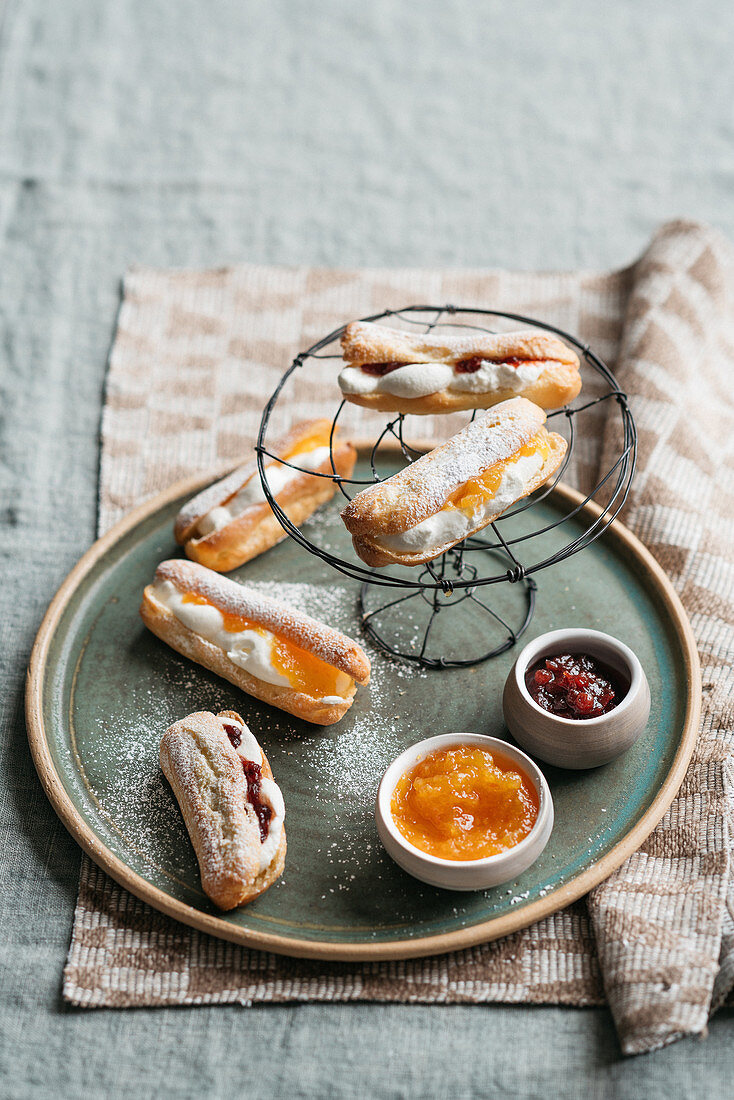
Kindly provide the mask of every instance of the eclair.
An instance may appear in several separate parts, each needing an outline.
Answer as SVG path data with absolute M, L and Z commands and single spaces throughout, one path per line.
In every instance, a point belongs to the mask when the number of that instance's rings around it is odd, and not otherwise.
M 174 536 L 190 558 L 218 572 L 228 572 L 262 553 L 287 536 L 285 531 L 273 513 L 264 495 L 256 461 L 255 457 L 221 480 L 203 490 L 182 507 L 175 522 Z M 299 526 L 321 505 L 333 496 L 338 485 L 331 475 L 349 478 L 354 467 L 357 452 L 349 443 L 339 439 L 336 431 L 330 447 L 331 420 L 321 419 L 301 422 L 295 426 L 272 448 L 272 452 L 292 466 L 269 458 L 265 464 L 266 475 L 273 497 L 294 525 Z
M 524 398 L 512 398 L 480 416 L 447 441 L 391 477 L 357 494 L 341 513 L 359 557 L 370 566 L 397 564 L 413 566 L 429 561 L 490 524 L 515 503 L 542 485 L 558 468 L 568 447 L 564 438 L 546 430 L 544 410 Z
M 283 871 L 286 851 L 285 810 L 282 793 L 274 780 L 270 766 L 256 739 L 240 715 L 233 711 L 223 711 L 216 715 L 206 711 L 193 713 L 166 729 L 160 744 L 160 764 L 177 800 L 197 857 L 203 890 L 220 909 L 227 910 L 249 903 L 272 885 Z
M 314 724 L 329 725 L 340 720 L 352 704 L 357 685 L 370 682 L 370 661 L 359 645 L 344 634 L 279 601 L 271 599 L 195 563 L 183 560 L 170 560 L 159 564 L 153 582 L 145 588 L 140 613 L 146 626 L 169 646 L 260 700 Z
M 379 411 L 409 414 L 432 414 L 490 407 L 516 396 L 525 397 L 545 409 L 560 408 L 578 395 L 581 388 L 578 356 L 558 337 L 551 333 L 532 330 L 493 334 L 480 332 L 455 336 L 410 333 L 369 322 L 353 322 L 346 327 L 341 340 L 344 362 L 338 381 L 343 397 L 349 402 Z

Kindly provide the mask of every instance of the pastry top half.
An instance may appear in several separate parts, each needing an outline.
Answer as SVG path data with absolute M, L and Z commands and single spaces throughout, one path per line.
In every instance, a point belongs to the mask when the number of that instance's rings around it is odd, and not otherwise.
M 460 432 L 392 477 L 361 492 L 343 510 L 342 517 L 359 554 L 369 564 L 384 564 L 391 560 L 407 564 L 420 564 L 481 529 L 549 478 L 561 462 L 568 444 L 561 436 L 544 429 L 545 412 L 524 398 L 514 398 L 497 405 L 477 417 Z
M 357 643 L 339 631 L 286 604 L 262 595 L 197 563 L 181 560 L 169 560 L 158 565 L 153 584 L 146 589 L 146 596 L 166 608 L 185 626 L 222 649 L 233 663 L 267 682 L 306 692 L 310 676 L 318 678 L 320 694 L 342 695 L 338 683 L 334 691 L 322 690 L 321 682 L 329 669 L 361 684 L 369 683 L 370 661 Z
M 581 386 L 578 356 L 562 339 L 547 331 L 527 330 L 493 334 L 479 331 L 457 335 L 416 334 L 369 322 L 355 322 L 347 326 L 341 340 L 345 365 L 338 379 L 345 398 L 384 409 L 391 404 L 398 409 L 406 402 L 405 411 L 427 412 L 492 403 L 493 393 L 508 397 L 515 393 L 527 393 L 548 407 L 556 407 L 576 396 Z
M 400 363 L 458 361 L 476 356 L 485 359 L 498 361 L 514 357 L 525 359 L 550 359 L 561 362 L 578 363 L 578 357 L 560 338 L 549 332 L 528 330 L 499 333 L 488 333 L 477 331 L 453 335 L 418 334 L 390 328 L 373 322 L 353 322 L 346 327 L 342 340 L 343 356 L 346 361 L 362 363 L 395 362 Z
M 203 888 L 215 903 L 225 910 L 242 904 L 266 890 L 283 870 L 286 842 L 284 825 L 285 809 L 282 793 L 273 778 L 270 766 L 256 739 L 240 715 L 233 711 L 223 711 L 216 715 L 210 712 L 194 712 L 165 730 L 160 745 L 160 763 L 179 803 L 199 862 Z
M 223 479 L 209 486 L 186 503 L 181 509 L 175 522 L 174 533 L 176 540 L 182 545 L 192 539 L 207 538 L 252 511 L 259 509 L 269 515 L 269 510 L 260 479 L 256 456 L 250 459 Z M 350 444 L 331 438 L 332 422 L 326 419 L 315 419 L 298 423 L 273 446 L 272 453 L 293 465 L 285 465 L 265 456 L 266 474 L 271 492 L 276 497 L 304 475 L 303 471 L 318 473 L 331 473 L 332 442 L 337 473 L 342 473 L 341 466 L 353 460 L 354 452 Z

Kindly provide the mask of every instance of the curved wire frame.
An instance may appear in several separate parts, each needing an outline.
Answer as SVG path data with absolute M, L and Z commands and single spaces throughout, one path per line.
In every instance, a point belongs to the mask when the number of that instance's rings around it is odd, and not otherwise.
M 489 537 L 473 536 L 427 565 L 415 580 L 368 568 L 356 560 L 342 558 L 313 543 L 295 526 L 276 501 L 267 478 L 266 460 L 279 458 L 267 446 L 267 433 L 272 413 L 290 377 L 314 359 L 342 359 L 339 351 L 322 354 L 331 344 L 337 348 L 346 324 L 332 331 L 296 357 L 281 378 L 263 411 L 256 449 L 258 470 L 264 494 L 281 527 L 301 546 L 344 575 L 361 582 L 362 619 L 365 631 L 386 652 L 429 668 L 464 667 L 489 659 L 514 645 L 531 620 L 534 609 L 536 586 L 533 575 L 570 557 L 594 542 L 617 516 L 627 500 L 636 465 L 637 429 L 626 397 L 611 370 L 591 348 L 566 331 L 533 318 L 510 312 L 452 306 L 413 305 L 368 316 L 359 320 L 373 322 L 393 317 L 429 332 L 437 326 L 491 332 L 487 324 L 471 324 L 457 317 L 496 318 L 517 322 L 554 333 L 576 348 L 586 363 L 607 385 L 607 392 L 591 400 L 551 412 L 547 418 L 565 417 L 569 433 L 567 452 L 558 470 L 545 486 L 488 525 Z M 501 530 L 506 521 L 528 510 L 551 493 L 571 461 L 576 437 L 575 418 L 588 409 L 608 400 L 616 403 L 622 421 L 622 447 L 607 470 L 601 472 L 598 482 L 579 504 L 550 523 L 509 538 Z M 451 596 L 459 589 L 508 633 L 497 647 L 473 658 L 430 657 L 427 652 L 429 637 L 439 612 L 462 601 L 439 602 L 440 595 Z M 369 458 L 371 477 L 362 480 L 338 475 L 333 456 L 334 433 L 346 402 L 342 399 L 334 417 L 329 440 L 332 472 L 323 474 L 301 468 L 296 462 L 277 461 L 306 474 L 332 479 L 347 500 L 363 487 L 382 480 L 377 468 L 380 446 L 387 440 L 395 441 L 407 465 L 422 454 L 404 440 L 404 418 L 401 414 L 388 421 L 372 447 Z M 376 629 L 376 617 L 398 604 L 422 594 L 433 605 L 421 648 L 415 653 L 401 652 Z M 556 552 L 540 560 L 527 562 L 527 551 L 532 549 L 533 540 L 561 526 L 581 513 L 585 505 L 606 490 L 608 498 L 591 524 Z M 477 588 L 504 582 L 523 585 L 526 592 L 526 615 L 515 630 L 475 594 Z M 404 589 L 405 595 L 368 611 L 368 593 L 380 587 Z M 475 561 L 486 563 L 496 558 L 505 566 L 498 572 L 480 576 Z
M 459 594 L 438 589 L 433 585 L 422 590 L 411 590 L 406 594 L 370 609 L 368 602 L 376 590 L 368 582 L 364 582 L 360 591 L 360 605 L 362 628 L 375 644 L 389 655 L 431 669 L 469 667 L 499 655 L 512 647 L 527 628 L 534 614 L 537 585 L 531 577 L 524 577 L 521 583 L 525 593 L 525 611 L 519 625 L 513 628 L 508 621 L 479 597 L 473 587 L 460 588 Z M 506 634 L 497 645 L 468 657 L 430 656 L 428 646 L 439 613 L 453 608 L 466 601 L 471 601 L 472 606 L 480 609 L 489 619 L 494 630 L 501 626 Z M 415 644 L 406 649 L 387 639 L 388 623 L 381 630 L 375 625 L 382 614 L 416 599 L 425 601 L 428 606 L 428 615 L 423 632 L 420 648 Z M 432 563 L 427 563 L 421 575 L 442 579 L 450 570 L 465 579 L 476 580 L 478 571 L 475 565 L 464 561 L 462 547 L 440 556 L 438 568 Z M 445 595 L 453 595 L 450 605 L 445 602 Z

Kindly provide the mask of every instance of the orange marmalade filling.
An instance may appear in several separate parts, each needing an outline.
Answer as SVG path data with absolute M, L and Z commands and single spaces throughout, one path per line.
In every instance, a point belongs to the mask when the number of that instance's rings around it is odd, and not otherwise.
M 494 464 L 477 477 L 471 479 L 460 487 L 447 501 L 443 508 L 457 508 L 471 516 L 497 493 L 504 474 L 507 468 L 519 459 L 540 453 L 545 463 L 550 450 L 546 432 L 542 430 L 509 458 Z
M 291 641 L 274 634 L 242 616 L 224 612 L 217 608 L 222 616 L 224 630 L 233 634 L 250 630 L 272 640 L 270 658 L 274 669 L 286 678 L 293 689 L 317 698 L 332 696 L 344 697 L 352 685 L 352 678 Z M 182 598 L 184 603 L 206 604 L 216 606 L 204 597 L 195 593 L 186 593 Z
M 321 447 L 325 447 L 329 446 L 330 431 L 331 425 L 326 429 L 322 427 L 314 427 L 309 434 L 300 440 L 282 456 L 285 460 L 289 461 L 295 456 L 309 453 Z
M 448 749 L 440 749 L 430 754 L 402 776 L 397 784 L 391 800 L 391 813 L 397 829 L 413 846 L 435 857 L 453 860 L 473 860 L 495 855 L 517 845 L 531 830 L 537 818 L 539 805 L 534 786 L 529 779 L 515 764 L 477 746 L 459 745 Z

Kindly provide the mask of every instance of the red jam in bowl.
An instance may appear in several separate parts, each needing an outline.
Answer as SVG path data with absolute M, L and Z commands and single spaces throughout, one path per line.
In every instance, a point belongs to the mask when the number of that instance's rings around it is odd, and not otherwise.
M 567 719 L 580 720 L 595 718 L 609 712 L 621 702 L 629 689 L 629 682 L 622 676 L 599 659 L 580 654 L 561 654 L 544 657 L 531 665 L 525 673 L 526 688 L 537 705 L 550 713 Z

